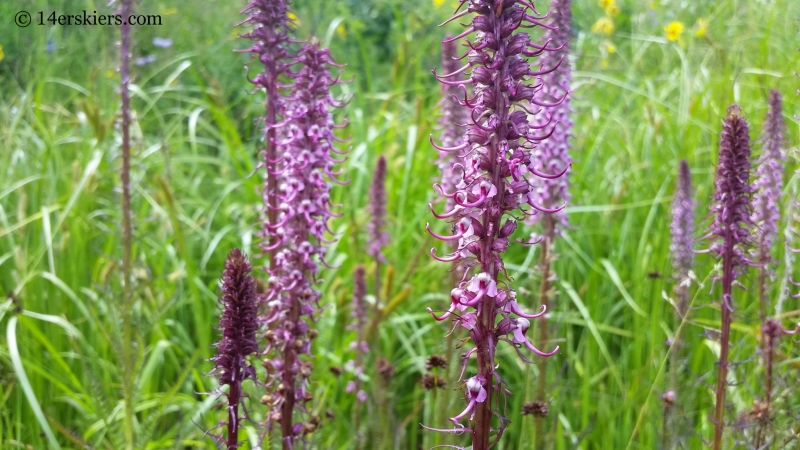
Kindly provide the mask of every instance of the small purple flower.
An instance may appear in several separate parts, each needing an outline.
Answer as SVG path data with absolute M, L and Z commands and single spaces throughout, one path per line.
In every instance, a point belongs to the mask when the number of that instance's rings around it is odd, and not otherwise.
M 690 169 L 686 160 L 681 160 L 679 168 L 676 188 L 672 206 L 671 243 L 670 247 L 673 263 L 673 276 L 677 284 L 676 289 L 680 297 L 678 308 L 681 318 L 686 312 L 686 308 L 684 291 L 688 288 L 690 272 L 692 268 L 694 257 L 693 244 L 695 204 L 692 190 Z
M 239 249 L 233 249 L 229 254 L 221 282 L 222 295 L 219 300 L 222 310 L 220 321 L 221 338 L 217 346 L 217 355 L 211 359 L 215 362 L 214 370 L 210 373 L 220 375 L 220 385 L 228 385 L 228 436 L 226 449 L 234 449 L 238 447 L 239 407 L 241 400 L 241 382 L 249 378 L 255 380 L 256 375 L 255 368 L 247 362 L 247 356 L 258 352 L 256 333 L 259 327 L 257 317 L 257 298 L 255 282 L 251 275 L 252 269 L 246 258 Z
M 387 171 L 387 161 L 382 154 L 378 159 L 369 193 L 369 202 L 368 207 L 370 219 L 367 225 L 368 230 L 369 242 L 368 254 L 374 257 L 377 261 L 382 263 L 386 261 L 381 249 L 388 243 L 388 235 L 384 229 L 386 224 L 386 199 L 385 182 Z
M 324 260 L 326 245 L 330 243 L 328 221 L 334 215 L 330 198 L 330 182 L 336 182 L 334 166 L 338 161 L 333 156 L 336 151 L 332 110 L 340 106 L 332 97 L 328 89 L 336 83 L 327 66 L 335 65 L 328 50 L 319 48 L 318 44 L 305 44 L 297 57 L 299 68 L 293 74 L 292 94 L 282 104 L 282 114 L 286 119 L 279 129 L 275 141 L 281 156 L 268 175 L 280 180 L 275 192 L 278 213 L 275 222 L 268 221 L 264 225 L 265 242 L 261 246 L 266 253 L 275 250 L 274 265 L 268 268 L 269 286 L 264 299 L 270 314 L 263 320 L 271 327 L 267 334 L 268 349 L 273 357 L 265 362 L 268 372 L 267 385 L 273 389 L 268 400 L 272 411 L 267 424 L 280 421 L 284 442 L 292 443 L 299 435 L 299 430 L 307 432 L 314 424 L 293 423 L 295 408 L 300 414 L 308 413 L 306 405 L 312 398 L 309 380 L 313 364 L 302 357 L 310 354 L 311 341 L 317 334 L 311 327 L 319 311 L 320 292 L 314 289 L 320 264 L 327 265 Z
M 758 259 L 760 263 L 768 263 L 772 261 L 771 252 L 773 243 L 778 234 L 779 208 L 780 197 L 783 185 L 783 165 L 785 158 L 783 153 L 785 125 L 782 115 L 782 101 L 780 93 L 771 89 L 768 102 L 769 108 L 765 120 L 762 141 L 763 152 L 756 170 L 754 185 L 756 192 L 753 198 L 753 209 L 752 220 L 756 227 L 756 235 L 755 239 L 758 246 Z
M 440 261 L 462 265 L 466 267 L 461 280 L 451 292 L 450 307 L 438 320 L 453 316 L 455 324 L 467 330 L 473 345 L 463 354 L 462 377 L 473 352 L 477 357 L 477 374 L 466 381 L 467 409 L 450 420 L 457 426 L 449 430 L 433 429 L 457 434 L 466 431 L 471 434 L 473 448 L 488 448 L 491 434 L 501 435 L 507 422 L 500 411 L 492 410 L 494 395 L 508 392 L 496 367 L 495 356 L 498 341 L 506 341 L 527 362 L 520 349 L 525 348 L 540 356 L 550 356 L 559 349 L 544 353 L 532 345 L 525 335 L 530 325 L 526 315 L 515 318 L 520 312 L 515 293 L 508 283 L 499 279 L 504 267 L 501 255 L 507 248 L 519 214 L 556 213 L 564 207 L 540 205 L 535 193 L 536 179 L 558 179 L 569 169 L 568 163 L 552 174 L 539 169 L 542 164 L 535 158 L 534 147 L 551 133 L 537 135 L 537 127 L 530 126 L 526 105 L 535 105 L 542 108 L 558 107 L 566 98 L 544 100 L 539 98 L 544 81 L 541 77 L 558 69 L 558 64 L 538 71 L 532 70 L 528 59 L 554 50 L 548 43 L 542 46 L 534 44 L 524 29 L 543 25 L 529 1 L 521 0 L 462 0 L 458 12 L 448 22 L 473 14 L 469 28 L 456 37 L 444 40 L 444 44 L 472 35 L 464 67 L 436 77 L 442 84 L 459 90 L 459 105 L 468 109 L 465 140 L 450 147 L 433 144 L 439 152 L 456 152 L 464 157 L 463 163 L 451 162 L 451 168 L 461 173 L 453 191 L 440 190 L 442 196 L 452 201 L 450 211 L 438 213 L 429 205 L 435 217 L 451 221 L 452 235 L 440 235 L 425 227 L 432 236 L 446 242 L 458 242 L 457 248 L 448 255 L 440 258 L 432 248 L 432 256 Z M 459 422 L 463 419 L 474 422 L 473 428 L 466 428 Z M 491 423 L 494 416 L 500 418 L 499 429 Z M 468 79 L 460 80 L 460 73 L 467 73 Z M 472 96 L 467 94 L 466 86 L 472 86 Z

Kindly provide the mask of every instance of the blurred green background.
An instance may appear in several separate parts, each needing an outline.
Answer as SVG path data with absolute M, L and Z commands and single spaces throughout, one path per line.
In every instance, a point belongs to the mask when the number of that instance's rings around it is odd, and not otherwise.
M 135 249 L 136 343 L 123 343 L 120 332 L 120 155 L 117 26 L 37 26 L 38 12 L 112 14 L 114 6 L 88 0 L 7 0 L 0 3 L 0 336 L 0 449 L 123 448 L 121 384 L 135 383 L 135 449 L 216 448 L 203 431 L 216 425 L 225 413 L 214 395 L 216 380 L 207 376 L 215 339 L 217 283 L 228 250 L 238 246 L 253 256 L 257 241 L 260 174 L 254 174 L 264 100 L 246 80 L 247 55 L 232 52 L 249 45 L 237 36 L 244 2 L 199 3 L 179 0 L 141 0 L 137 12 L 161 15 L 163 25 L 133 28 L 133 198 Z M 798 99 L 800 4 L 791 0 L 574 1 L 574 122 L 571 219 L 574 228 L 556 243 L 557 300 L 548 320 L 561 350 L 547 366 L 552 400 L 547 421 L 549 449 L 660 448 L 666 341 L 677 329 L 674 311 L 663 295 L 670 293 L 669 210 L 678 160 L 688 158 L 697 190 L 699 238 L 710 199 L 721 118 L 730 102 L 741 103 L 757 140 L 771 87 L 783 92 L 789 146 L 782 230 L 790 223 L 789 198 L 795 189 Z M 371 369 L 363 430 L 369 448 L 428 448 L 437 444 L 469 445 L 466 438 L 425 433 L 418 423 L 446 428 L 445 409 L 452 415 L 464 408 L 457 392 L 425 392 L 420 383 L 428 355 L 444 353 L 446 327 L 432 320 L 424 309 L 446 307 L 450 288 L 447 267 L 426 255 L 434 243 L 424 231 L 436 168 L 428 134 L 436 134 L 440 89 L 430 71 L 439 64 L 440 23 L 453 11 L 454 0 L 294 0 L 300 36 L 317 35 L 345 67 L 338 93 L 353 99 L 343 111 L 352 150 L 343 172 L 351 184 L 333 189 L 344 216 L 331 224 L 342 236 L 326 258 L 339 267 L 323 272 L 323 311 L 315 346 L 314 407 L 323 424 L 309 439 L 311 448 L 354 448 L 353 396 L 344 392 L 350 374 L 334 377 L 328 370 L 351 359 L 349 321 L 353 269 L 360 262 L 375 276 L 364 242 L 367 191 L 378 154 L 388 157 L 389 247 L 385 297 L 392 307 L 371 344 L 373 356 L 386 356 L 398 369 L 384 392 Z M 682 373 L 678 410 L 685 448 L 698 448 L 710 437 L 717 344 L 703 333 L 720 325 L 709 278 L 715 266 L 710 255 L 697 255 L 694 310 L 683 331 L 692 352 Z M 733 346 L 737 386 L 729 389 L 729 422 L 748 412 L 761 391 L 757 347 L 759 329 L 753 274 L 741 278 Z M 506 412 L 512 422 L 497 449 L 533 449 L 533 418 L 519 415 L 522 404 L 532 399 L 538 368 L 526 366 L 504 345 L 497 360 L 511 391 Z M 788 437 L 800 431 L 797 416 L 798 353 L 787 338 L 778 362 L 779 426 Z M 537 247 L 511 246 L 505 261 L 523 303 L 538 306 Z M 772 297 L 777 300 L 791 272 L 780 238 Z M 134 345 L 137 358 L 136 380 L 124 380 L 119 361 L 122 345 Z M 250 384 L 252 420 L 263 418 L 259 389 Z M 785 324 L 797 320 L 798 304 L 789 298 L 783 308 Z M 18 29 L 12 18 L 21 9 L 33 15 L 33 25 Z M 252 422 L 240 436 L 256 446 L 261 436 Z M 731 426 L 727 448 L 732 448 L 745 430 Z M 167 48 L 154 45 L 154 38 L 173 40 Z M 535 3 L 545 13 L 548 2 Z

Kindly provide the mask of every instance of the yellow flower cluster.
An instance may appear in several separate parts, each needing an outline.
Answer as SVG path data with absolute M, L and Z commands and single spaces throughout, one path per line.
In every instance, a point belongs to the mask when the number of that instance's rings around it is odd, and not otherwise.
M 0 46 L 0 60 L 1 62 L 4 58 L 3 46 L 1 44 Z
M 614 23 L 610 18 L 606 17 L 602 17 L 593 24 L 591 28 L 592 32 L 597 33 L 609 35 L 613 33 L 615 29 Z
M 614 22 L 612 18 L 619 14 L 620 10 L 615 0 L 599 0 L 599 5 L 605 12 L 606 16 L 599 19 L 595 22 L 591 28 L 592 32 L 600 34 L 610 35 L 614 32 L 615 28 Z
M 616 0 L 599 0 L 599 4 L 605 11 L 608 16 L 613 17 L 619 14 L 619 8 L 617 4 L 616 5 Z

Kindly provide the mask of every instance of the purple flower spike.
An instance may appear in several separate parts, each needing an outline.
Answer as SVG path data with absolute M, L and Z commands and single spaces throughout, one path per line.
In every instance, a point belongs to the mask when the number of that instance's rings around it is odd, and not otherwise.
M 386 223 L 386 199 L 385 182 L 387 170 L 387 161 L 382 154 L 377 161 L 374 175 L 370 189 L 369 205 L 368 206 L 370 217 L 368 224 L 369 247 L 368 253 L 381 263 L 386 261 L 381 249 L 388 243 L 388 235 L 384 230 Z
M 545 352 L 534 347 L 525 335 L 531 323 L 525 317 L 536 317 L 535 313 L 515 318 L 520 313 L 515 291 L 498 276 L 505 271 L 501 255 L 507 248 L 510 236 L 516 229 L 515 217 L 520 214 L 553 213 L 563 210 L 563 205 L 540 205 L 535 189 L 539 178 L 558 179 L 568 170 L 569 164 L 552 171 L 533 159 L 536 143 L 544 139 L 528 121 L 528 107 L 554 108 L 562 104 L 567 93 L 556 99 L 538 97 L 545 81 L 540 77 L 558 69 L 557 63 L 537 71 L 532 69 L 528 59 L 555 50 L 548 44 L 535 46 L 526 32 L 517 31 L 542 25 L 530 2 L 523 0 L 461 0 L 460 12 L 447 22 L 473 14 L 468 29 L 456 37 L 445 39 L 444 45 L 473 34 L 465 46 L 466 66 L 435 76 L 442 84 L 459 89 L 459 105 L 466 110 L 467 123 L 465 141 L 449 146 L 433 144 L 440 152 L 457 152 L 465 158 L 462 164 L 451 162 L 451 170 L 458 170 L 460 177 L 452 192 L 441 190 L 442 196 L 452 200 L 449 211 L 434 216 L 452 221 L 453 235 L 441 236 L 428 229 L 434 238 L 459 244 L 450 255 L 435 259 L 464 265 L 467 269 L 451 295 L 451 303 L 445 314 L 434 318 L 439 320 L 452 317 L 456 325 L 467 330 L 474 346 L 466 351 L 463 361 L 465 371 L 471 354 L 477 355 L 477 375 L 470 377 L 465 384 L 467 404 L 465 411 L 450 419 L 457 426 L 452 429 L 430 429 L 458 434 L 470 432 L 473 450 L 488 450 L 492 434 L 496 442 L 502 434 L 508 421 L 502 414 L 501 399 L 495 394 L 508 392 L 496 367 L 495 356 L 498 341 L 505 341 L 514 348 L 524 361 L 531 362 L 521 352 L 547 357 L 557 351 Z M 472 427 L 466 428 L 461 421 L 474 422 Z M 469 79 L 457 79 L 460 73 L 466 73 Z M 499 418 L 499 425 L 492 424 L 492 416 Z M 472 94 L 467 94 L 466 86 L 472 86 Z
M 571 136 L 573 123 L 570 117 L 571 112 L 569 96 L 564 96 L 570 92 L 571 70 L 569 58 L 572 21 L 571 0 L 552 0 L 548 16 L 551 21 L 542 39 L 554 50 L 544 52 L 539 61 L 544 68 L 557 67 L 553 71 L 543 76 L 542 98 L 545 102 L 556 103 L 563 97 L 563 101 L 549 109 L 548 114 L 540 114 L 532 117 L 532 126 L 540 129 L 547 128 L 551 123 L 555 124 L 553 133 L 539 144 L 534 152 L 535 159 L 531 161 L 549 173 L 559 173 L 567 168 L 571 163 L 569 140 Z M 552 208 L 570 200 L 568 176 L 566 174 L 559 178 L 538 180 L 535 192 L 536 203 L 548 208 Z M 549 216 L 554 219 L 552 232 L 557 235 L 562 228 L 568 226 L 566 211 L 562 210 Z M 537 214 L 531 217 L 532 222 L 538 222 L 542 215 Z
M 720 356 L 716 392 L 715 429 L 713 450 L 721 450 L 724 424 L 724 408 L 727 379 L 731 315 L 733 308 L 731 295 L 733 282 L 752 262 L 747 258 L 747 251 L 753 242 L 750 230 L 752 223 L 751 215 L 752 209 L 750 200 L 753 190 L 750 184 L 750 153 L 748 125 L 739 106 L 734 104 L 729 107 L 720 138 L 720 152 L 715 183 L 715 190 L 711 211 L 714 217 L 708 236 L 712 243 L 710 250 L 723 260 L 723 273 L 721 278 L 723 293 L 721 308 L 722 312 L 722 324 L 720 338 Z
M 468 121 L 468 109 L 462 106 L 459 101 L 459 97 L 463 96 L 458 86 L 443 84 L 442 89 L 443 98 L 440 103 L 441 115 L 439 125 L 441 129 L 440 146 L 445 149 L 462 147 L 466 136 L 464 127 Z M 453 193 L 461 180 L 462 170 L 466 148 L 460 151 L 444 150 L 439 151 L 439 157 L 437 161 L 441 174 L 440 191 L 446 193 Z M 457 44 L 454 40 L 442 44 L 442 71 L 446 74 L 458 72 L 460 64 Z M 450 210 L 456 205 L 452 196 L 445 196 L 445 209 Z M 461 72 L 452 77 L 453 82 L 465 79 Z M 449 40 L 452 36 L 448 34 L 445 40 Z
M 366 402 L 366 394 L 361 388 L 361 380 L 360 378 L 364 371 L 364 360 L 369 350 L 368 344 L 365 339 L 365 334 L 368 316 L 367 315 L 365 298 L 366 294 L 366 289 L 365 272 L 364 267 L 359 265 L 356 269 L 354 277 L 353 308 L 351 315 L 354 319 L 349 329 L 354 329 L 357 333 L 357 339 L 349 345 L 354 352 L 356 356 L 353 368 L 355 379 L 348 384 L 347 392 L 355 392 L 359 401 Z
M 278 216 L 275 223 L 267 222 L 264 229 L 268 241 L 262 244 L 264 250 L 275 249 L 274 265 L 268 268 L 269 286 L 264 299 L 268 304 L 269 313 L 265 320 L 270 328 L 266 335 L 272 358 L 264 362 L 268 372 L 267 385 L 274 390 L 265 400 L 270 406 L 269 426 L 276 422 L 281 423 L 284 448 L 291 448 L 301 432 L 310 433 L 317 427 L 313 421 L 305 423 L 293 422 L 294 410 L 307 415 L 306 405 L 312 398 L 309 382 L 312 364 L 301 356 L 310 354 L 311 340 L 318 334 L 311 327 L 319 310 L 320 292 L 314 289 L 320 263 L 327 265 L 323 259 L 327 244 L 328 220 L 332 217 L 330 197 L 330 181 L 336 182 L 333 153 L 339 153 L 334 146 L 332 108 L 339 107 L 328 90 L 336 83 L 326 66 L 335 65 L 327 49 L 321 49 L 315 44 L 306 44 L 296 58 L 300 68 L 291 75 L 294 80 L 292 93 L 282 105 L 285 121 L 278 131 L 276 141 L 280 158 L 271 174 L 281 181 L 276 191 Z
M 239 249 L 233 249 L 229 254 L 221 280 L 222 296 L 219 300 L 222 310 L 220 321 L 221 338 L 217 346 L 217 355 L 211 359 L 215 362 L 215 368 L 211 373 L 220 375 L 220 385 L 228 385 L 228 438 L 225 444 L 226 450 L 238 449 L 239 407 L 241 400 L 241 382 L 248 378 L 255 379 L 255 368 L 246 361 L 247 356 L 258 352 L 256 333 L 258 329 L 256 284 L 251 275 L 252 267 Z
M 694 257 L 693 244 L 695 205 L 692 189 L 690 169 L 686 160 L 681 160 L 678 175 L 677 184 L 672 206 L 671 242 L 670 249 L 673 261 L 673 276 L 677 285 L 676 290 L 680 298 L 678 308 L 681 318 L 686 314 L 686 306 L 683 292 L 688 288 L 690 272 L 692 268 Z
M 771 89 L 768 102 L 769 108 L 765 119 L 762 142 L 763 146 L 763 153 L 758 162 L 754 184 L 757 191 L 753 199 L 753 211 L 752 220 L 757 226 L 756 241 L 759 253 L 759 262 L 764 263 L 770 262 L 772 245 L 778 233 L 779 210 L 778 206 L 783 183 L 783 164 L 785 157 L 783 153 L 785 125 L 782 114 L 782 99 L 780 93 Z
M 288 45 L 292 42 L 289 24 L 289 9 L 285 0 L 251 0 L 241 12 L 250 16 L 239 24 L 252 26 L 251 32 L 239 36 L 253 41 L 250 48 L 238 51 L 256 55 L 263 66 L 263 72 L 258 73 L 250 82 L 266 91 L 266 117 L 264 117 L 264 135 L 265 147 L 263 151 L 264 166 L 266 167 L 266 181 L 262 194 L 265 207 L 266 222 L 272 225 L 276 225 L 279 208 L 278 178 L 276 167 L 279 153 L 277 152 L 276 131 L 288 119 L 280 114 L 287 100 L 285 85 L 281 83 L 283 78 L 292 78 L 291 67 L 297 57 L 289 52 Z M 261 248 L 268 254 L 270 266 L 274 266 L 277 247 L 274 239 Z M 264 232 L 260 237 L 266 237 L 270 233 Z

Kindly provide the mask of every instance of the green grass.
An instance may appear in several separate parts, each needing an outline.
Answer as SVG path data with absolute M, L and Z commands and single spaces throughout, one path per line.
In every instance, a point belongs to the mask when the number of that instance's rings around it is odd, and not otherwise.
M 228 250 L 236 246 L 255 254 L 259 175 L 254 175 L 263 95 L 251 95 L 243 67 L 248 58 L 231 51 L 246 46 L 232 31 L 243 3 L 227 2 L 205 8 L 184 0 L 142 0 L 137 10 L 162 15 L 164 26 L 134 28 L 135 57 L 156 53 L 156 63 L 135 69 L 133 170 L 135 342 L 123 342 L 121 331 L 119 168 L 117 29 L 111 27 L 11 26 L 10 19 L 22 6 L 3 1 L 0 16 L 10 21 L 0 29 L 0 214 L 0 293 L 11 298 L 0 305 L 0 448 L 124 448 L 122 384 L 134 382 L 136 449 L 215 448 L 203 432 L 223 418 L 218 402 L 203 393 L 215 390 L 216 380 L 207 377 L 215 334 L 217 283 Z M 678 160 L 689 159 L 702 218 L 710 199 L 721 118 L 730 102 L 741 103 L 757 138 L 771 87 L 783 92 L 790 147 L 798 148 L 797 99 L 800 39 L 797 34 L 800 6 L 791 0 L 674 2 L 622 1 L 613 36 L 597 36 L 589 28 L 604 13 L 594 0 L 575 1 L 574 158 L 570 220 L 575 227 L 556 243 L 557 303 L 549 320 L 562 349 L 548 366 L 554 401 L 547 421 L 554 449 L 659 448 L 666 346 L 679 324 L 661 293 L 670 291 L 669 208 Z M 386 253 L 391 269 L 389 296 L 399 300 L 370 347 L 398 366 L 385 402 L 366 407 L 371 419 L 384 407 L 393 425 L 382 448 L 415 448 L 440 442 L 467 445 L 465 438 L 433 436 L 419 428 L 419 422 L 437 426 L 434 397 L 419 386 L 426 356 L 444 352 L 444 330 L 424 310 L 447 304 L 448 268 L 425 255 L 433 243 L 424 230 L 436 172 L 434 150 L 426 141 L 435 128 L 439 90 L 429 70 L 438 64 L 439 23 L 447 11 L 426 0 L 339 1 L 295 0 L 302 36 L 315 29 L 354 81 L 340 89 L 353 98 L 345 112 L 353 149 L 344 170 L 351 183 L 334 191 L 345 215 L 332 223 L 341 236 L 326 258 L 339 267 L 325 271 L 314 376 L 315 409 L 324 420 L 312 440 L 317 448 L 353 448 L 352 396 L 345 393 L 346 377 L 334 378 L 327 368 L 350 360 L 348 323 L 353 267 L 363 262 L 374 276 L 364 243 L 366 193 L 378 154 L 387 155 L 391 244 Z M 713 405 L 714 345 L 701 334 L 718 326 L 717 290 L 710 294 L 713 260 L 698 254 L 695 271 L 705 286 L 692 286 L 695 309 L 682 330 L 692 352 L 682 378 L 680 410 L 687 448 L 699 448 L 714 428 L 708 417 Z M 536 368 L 526 368 L 509 349 L 502 349 L 498 361 L 511 390 L 507 413 L 512 422 L 499 448 L 532 448 L 533 421 L 519 414 L 522 403 L 532 400 Z M 735 359 L 744 360 L 754 355 L 758 331 L 754 272 L 742 278 L 733 342 Z M 505 261 L 523 302 L 536 306 L 538 249 L 512 246 Z M 734 371 L 742 384 L 729 390 L 729 421 L 749 409 L 760 391 L 761 370 L 755 357 Z M 34 1 L 24 8 L 69 14 L 83 9 L 109 12 L 104 2 Z M 778 371 L 791 384 L 800 358 L 786 338 Z M 137 379 L 123 379 L 120 357 L 124 344 L 135 347 Z M 663 27 L 674 19 L 687 24 L 680 46 L 663 38 Z M 787 272 L 781 240 L 772 297 L 778 298 L 780 281 Z M 794 188 L 796 159 L 789 157 L 785 207 Z M 706 37 L 694 37 L 692 26 L 700 16 L 710 21 Z M 251 387 L 253 419 L 263 416 L 258 389 Z M 776 422 L 789 432 L 800 425 L 787 412 Z M 171 49 L 157 49 L 150 42 L 154 36 L 173 38 Z M 362 420 L 371 439 L 382 435 L 378 421 Z M 782 312 L 787 317 L 800 315 L 798 304 L 787 299 Z M 259 431 L 249 423 L 240 438 L 258 442 Z M 799 405 L 797 394 L 782 386 L 786 405 Z M 742 432 L 731 428 L 727 449 Z M 453 413 L 463 405 L 451 397 Z

